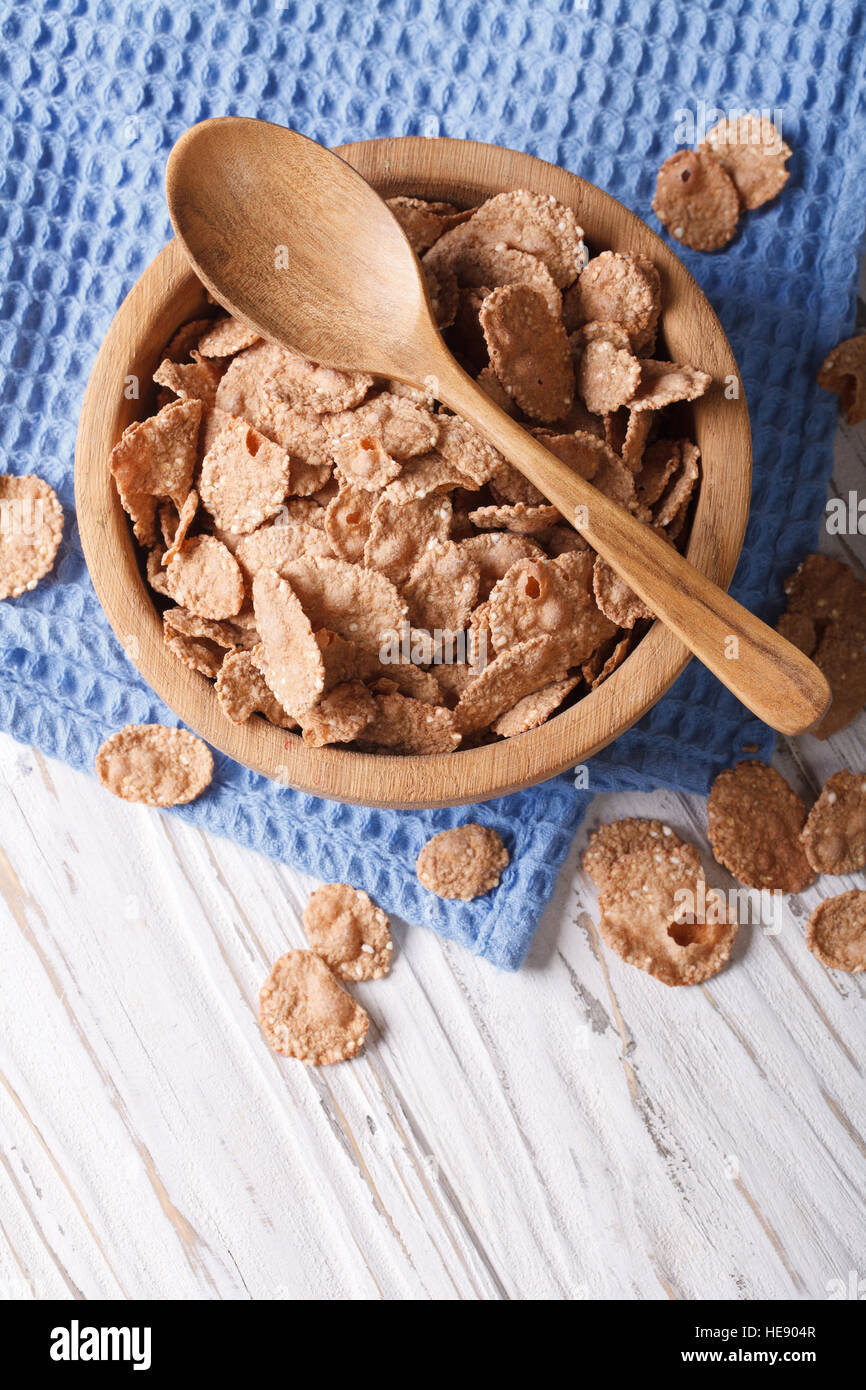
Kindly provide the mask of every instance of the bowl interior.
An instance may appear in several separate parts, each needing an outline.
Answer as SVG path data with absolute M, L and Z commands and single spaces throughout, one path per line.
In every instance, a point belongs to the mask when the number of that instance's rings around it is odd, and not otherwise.
M 688 663 L 688 650 L 656 621 L 619 669 L 600 686 L 538 729 L 485 747 L 429 757 L 364 754 L 334 747 L 315 749 L 258 717 L 236 727 L 224 718 L 208 680 L 165 653 L 160 616 L 142 574 L 139 554 L 108 469 L 108 454 L 127 424 L 150 413 L 155 395 L 151 379 L 164 344 L 179 325 L 213 307 L 173 241 L 146 270 L 116 314 L 93 370 L 83 406 L 76 450 L 76 503 L 85 556 L 100 601 L 122 644 L 149 685 L 190 728 L 234 759 L 287 785 L 337 800 L 387 807 L 428 807 L 483 800 L 541 780 L 582 762 L 624 731 L 661 697 Z M 731 348 L 705 296 L 668 246 L 620 203 L 573 174 L 523 154 L 473 142 L 407 137 L 351 144 L 338 149 L 384 197 L 400 192 L 470 206 L 504 189 L 523 187 L 552 195 L 575 209 L 593 253 L 606 248 L 648 254 L 662 275 L 662 329 L 671 359 L 696 365 L 713 375 L 713 387 L 690 408 L 691 435 L 702 451 L 702 477 L 687 550 L 689 560 L 725 588 L 731 580 L 747 523 L 751 481 L 750 432 L 745 398 L 725 399 L 725 381 L 739 378 Z

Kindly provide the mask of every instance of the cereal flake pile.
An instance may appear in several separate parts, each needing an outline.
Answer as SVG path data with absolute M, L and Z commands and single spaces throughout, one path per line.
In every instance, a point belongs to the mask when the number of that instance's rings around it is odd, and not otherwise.
M 158 413 L 130 426 L 112 452 L 111 471 L 146 558 L 147 580 L 164 603 L 164 642 L 175 658 L 214 682 L 215 697 L 228 720 L 241 724 L 256 714 L 318 746 L 333 744 L 405 754 L 446 753 L 527 732 L 610 676 L 646 629 L 653 616 L 552 505 L 480 435 L 423 391 L 369 375 L 328 369 L 262 339 L 229 317 L 187 323 L 167 344 L 156 372 Z M 655 352 L 662 288 L 654 263 L 640 255 L 605 250 L 590 260 L 574 213 L 549 197 L 520 190 L 495 196 L 473 211 L 401 196 L 390 203 L 420 258 L 435 312 L 452 350 L 489 395 L 570 467 L 674 544 L 682 543 L 699 474 L 699 452 L 668 407 L 702 395 L 710 376 Z

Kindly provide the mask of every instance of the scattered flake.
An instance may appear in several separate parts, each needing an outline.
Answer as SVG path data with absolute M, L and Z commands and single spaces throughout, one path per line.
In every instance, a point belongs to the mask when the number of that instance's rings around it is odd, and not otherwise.
M 261 637 L 261 646 L 254 649 L 254 659 L 270 688 L 288 714 L 296 720 L 318 700 L 324 690 L 325 670 L 321 651 L 316 641 L 310 619 L 292 585 L 272 570 L 263 569 L 257 574 L 253 583 L 253 603 L 257 627 Z M 306 563 L 302 559 L 294 565 Z
M 200 336 L 211 328 L 212 320 L 208 319 L 198 319 L 181 326 L 175 333 L 163 349 L 160 355 L 160 361 L 182 362 L 190 359 L 192 348 L 198 348 Z
M 490 490 L 496 501 L 501 503 L 534 506 L 546 503 L 546 498 L 518 469 L 507 463 L 490 479 Z
M 252 581 L 261 569 L 271 569 L 280 573 L 286 564 L 305 555 L 320 555 L 331 556 L 334 552 L 331 541 L 326 532 L 309 522 L 300 521 L 284 524 L 279 520 L 272 524 L 264 526 L 248 534 L 236 538 L 235 557 L 248 584 Z
M 629 468 L 607 447 L 605 452 L 599 455 L 599 464 L 592 481 L 594 487 L 619 505 L 630 511 L 635 511 L 637 500 L 634 477 Z
M 215 692 L 221 708 L 228 719 L 235 723 L 244 723 L 255 713 L 261 713 L 275 726 L 289 729 L 297 727 L 295 720 L 290 717 L 266 682 L 250 651 L 236 650 L 226 654 L 218 672 L 215 687 Z
M 211 622 L 189 613 L 183 608 L 175 607 L 165 611 L 163 615 L 163 632 L 165 644 L 186 666 L 212 679 L 218 674 L 227 650 L 240 644 L 241 634 L 238 629 L 232 629 L 231 624 Z
M 696 984 L 716 974 L 728 960 L 737 930 L 737 921 L 728 922 L 723 897 L 706 886 L 699 855 L 691 845 L 664 842 L 619 857 L 609 869 L 598 896 L 601 915 L 599 930 L 604 942 L 627 963 L 646 971 L 670 987 Z M 691 911 L 684 910 L 683 903 L 693 903 Z
M 830 627 L 821 639 L 813 659 L 828 681 L 832 694 L 832 704 L 817 726 L 811 731 L 816 738 L 824 739 L 846 727 L 859 715 L 866 703 L 866 652 L 861 642 Z
M 442 707 L 435 707 L 425 701 L 405 696 L 395 691 L 375 695 L 376 714 L 373 720 L 365 729 L 361 737 L 364 746 L 379 749 L 388 749 L 404 754 L 430 755 L 453 752 L 462 740 L 456 725 L 454 713 Z
M 793 575 L 789 577 L 784 586 L 789 613 L 806 615 L 816 624 L 828 624 L 838 630 L 839 634 L 861 642 L 866 641 L 866 584 L 859 580 L 852 568 L 843 562 L 822 554 L 811 554 L 805 558 Z
M 368 569 L 377 571 L 398 586 L 406 581 L 417 559 L 432 542 L 445 542 L 449 538 L 452 510 L 450 498 L 435 495 L 404 502 L 395 501 L 386 492 L 376 502 L 370 518 L 369 533 L 364 552 L 364 563 Z
M 556 681 L 563 680 L 570 663 L 561 644 L 554 637 L 542 633 L 517 642 L 501 653 L 470 682 L 462 693 L 454 712 L 457 726 L 464 735 L 475 733 L 488 727 L 525 697 Z
M 453 464 L 447 460 L 436 450 L 406 461 L 398 478 L 385 489 L 384 496 L 395 503 L 402 504 L 464 486 L 473 486 L 472 481 Z
M 476 381 L 494 403 L 507 414 L 513 418 L 519 413 L 515 403 L 505 390 L 492 367 L 488 365 L 476 376 Z
M 220 528 L 237 534 L 248 534 L 276 515 L 289 490 L 291 465 L 290 456 L 246 422 L 214 411 L 218 418 L 218 427 L 209 433 L 209 444 L 201 465 L 199 488 L 202 503 Z
M 866 969 L 866 891 L 852 890 L 823 901 L 815 908 L 808 923 L 806 939 L 808 947 L 827 968 L 859 973 Z
M 169 593 L 166 574 L 162 566 L 163 550 L 159 547 L 155 547 L 148 552 L 146 563 L 146 572 L 149 585 L 159 595 L 169 598 Z
M 628 343 L 615 345 L 629 347 L 634 351 L 642 350 L 654 334 L 661 307 L 660 279 L 654 264 L 646 258 L 627 253 L 605 251 L 588 262 L 566 300 L 567 326 L 573 328 L 593 323 L 612 323 L 619 326 L 627 335 Z
M 261 341 L 260 335 L 231 316 L 216 320 L 202 335 L 196 344 L 197 351 L 202 358 L 227 358 Z
M 333 455 L 338 474 L 343 481 L 372 492 L 382 489 L 400 474 L 402 465 L 386 452 L 379 438 L 362 436 L 337 442 L 333 447 Z
M 478 597 L 480 577 L 479 567 L 465 550 L 448 539 L 430 541 L 416 559 L 402 592 L 408 605 L 410 619 L 414 626 L 431 630 L 459 632 L 466 628 Z
M 734 182 L 743 209 L 754 210 L 777 196 L 788 180 L 789 172 L 785 166 L 792 153 L 770 118 L 750 112 L 734 121 L 724 118 L 707 133 L 706 140 L 698 147 L 715 158 Z
M 542 295 L 524 285 L 508 285 L 495 290 L 485 298 L 480 311 L 480 320 L 492 364 L 500 381 L 527 415 L 545 421 L 555 421 L 565 415 L 571 406 L 574 395 L 574 371 L 568 339 L 560 319 L 552 316 Z
M 373 384 L 373 377 L 364 373 L 343 371 L 320 365 L 283 347 L 268 343 L 267 359 L 262 354 L 262 360 L 265 365 L 267 389 L 292 408 L 321 414 L 349 410 L 361 403 Z
M 363 1045 L 369 1026 L 369 1017 L 342 987 L 326 964 L 314 952 L 295 950 L 287 953 L 276 962 L 260 994 L 260 1025 L 267 1041 L 273 1050 L 313 1066 L 328 1065 L 354 1057 Z
M 304 742 L 315 748 L 331 744 L 351 742 L 363 732 L 371 722 L 376 712 L 375 701 L 365 685 L 358 680 L 336 686 L 321 698 L 313 708 L 303 713 L 300 719 Z
M 112 735 L 102 744 L 96 755 L 95 771 L 102 785 L 121 799 L 161 807 L 167 807 L 192 801 L 204 791 L 212 779 L 213 761 L 210 751 L 204 743 L 186 730 L 169 728 L 159 725 L 139 725 L 131 724 Z
M 807 656 L 811 656 L 815 651 L 818 641 L 814 622 L 806 614 L 786 612 L 782 614 L 776 625 L 777 631 Z
M 552 683 L 518 701 L 514 707 L 499 717 L 492 725 L 493 731 L 503 737 L 512 737 L 540 726 L 554 713 L 579 682 L 579 676 L 573 676 Z
M 181 400 L 198 400 L 207 408 L 214 407 L 217 389 L 222 375 L 222 368 L 215 363 L 208 361 L 198 361 L 181 365 L 165 359 L 154 374 L 154 381 L 172 392 Z
M 677 401 L 691 401 L 703 395 L 713 380 L 708 374 L 693 367 L 643 358 L 640 362 L 641 377 L 634 395 L 628 404 L 631 411 L 658 410 Z
M 569 667 L 587 659 L 601 642 L 615 633 L 615 627 L 598 609 L 592 591 L 593 553 L 586 551 L 567 553 L 555 559 L 522 560 L 515 563 L 493 589 L 489 601 L 489 623 L 495 649 L 500 652 L 541 633 L 554 637 Z
M 505 530 L 521 536 L 529 536 L 542 534 L 562 519 L 557 509 L 550 504 L 528 506 L 522 503 L 512 505 L 498 506 L 488 506 L 476 509 L 469 513 L 470 520 L 478 527 L 485 530 Z
M 578 360 L 587 345 L 592 342 L 601 341 L 609 342 L 615 348 L 627 351 L 631 351 L 631 340 L 627 331 L 622 324 L 611 321 L 591 320 L 570 333 L 569 339 L 573 354 Z M 579 288 L 579 280 L 573 289 Z
M 370 522 L 377 499 L 376 495 L 364 487 L 351 484 L 343 484 L 325 511 L 325 534 L 333 553 L 349 563 L 363 564 L 365 546 L 370 534 Z
M 677 152 L 666 160 L 659 171 L 652 207 L 657 217 L 675 239 L 696 250 L 711 251 L 726 245 L 735 234 L 740 210 L 739 196 L 734 182 L 719 162 L 711 155 L 701 150 L 693 151 L 684 149 Z
M 581 477 L 589 481 L 594 479 L 602 462 L 606 461 L 616 468 L 618 461 L 606 443 L 591 433 L 579 430 L 569 433 L 559 434 L 544 430 L 533 431 L 536 439 Z
M 55 492 L 44 480 L 35 475 L 16 476 L 4 474 L 0 476 L 0 600 L 18 596 L 35 588 L 37 584 L 52 568 L 61 539 L 63 527 L 63 512 Z
M 191 490 L 196 458 L 198 433 L 203 407 L 199 400 L 172 402 L 156 415 L 128 427 L 112 451 L 109 462 L 124 507 L 133 519 L 136 537 L 143 545 L 153 545 L 155 538 L 156 498 L 170 498 L 179 510 Z
M 213 536 L 197 536 L 184 542 L 169 564 L 165 565 L 165 581 L 168 594 L 176 604 L 203 618 L 220 620 L 232 617 L 240 611 L 244 597 L 244 579 L 237 562 L 227 547 Z
M 607 339 L 599 338 L 587 344 L 581 356 L 577 376 L 577 389 L 588 409 L 595 414 L 603 414 L 617 410 L 631 400 L 641 380 L 641 367 L 638 361 L 629 351 L 616 348 Z
M 592 690 L 596 689 L 602 683 L 621 665 L 630 651 L 633 638 L 628 634 L 616 643 L 599 670 L 589 683 Z
M 669 826 L 657 820 L 632 818 L 601 824 L 590 836 L 589 844 L 583 856 L 582 865 L 584 871 L 599 889 L 605 885 L 618 860 L 637 851 L 654 849 L 667 846 L 682 848 L 684 843 Z
M 823 363 L 817 378 L 819 386 L 839 394 L 847 423 L 853 427 L 866 419 L 866 332 L 845 341 L 832 350 Z
M 415 862 L 418 879 L 424 888 L 442 898 L 471 901 L 488 893 L 498 886 L 502 873 L 509 863 L 510 856 L 498 832 L 473 821 L 435 834 L 424 846 Z
M 312 948 L 325 962 L 338 978 L 348 981 L 379 979 L 388 974 L 392 963 L 393 945 L 388 918 L 363 890 L 338 883 L 323 885 L 312 893 L 303 914 L 303 924 Z
M 285 565 L 284 572 L 315 628 L 325 627 L 336 632 L 366 652 L 378 654 L 386 635 L 401 630 L 408 617 L 405 603 L 393 584 L 382 573 L 327 557 L 307 556 Z
M 746 761 L 721 773 L 714 782 L 708 802 L 708 834 L 715 858 L 742 883 L 751 888 L 798 893 L 812 882 L 814 875 L 800 844 L 800 833 L 806 818 L 806 806 L 781 775 L 766 764 Z
M 625 582 L 598 554 L 593 566 L 593 590 L 598 607 L 607 618 L 618 627 L 631 629 L 639 619 L 649 619 L 655 616 Z
M 818 800 L 809 814 L 801 835 L 801 840 L 806 856 L 816 873 L 839 874 L 854 873 L 866 866 L 866 775 L 841 770 L 829 778 Z
M 539 545 L 527 537 L 507 531 L 492 531 L 485 534 L 470 537 L 460 542 L 460 548 L 479 568 L 478 602 L 486 602 L 495 583 L 503 577 L 515 562 L 522 559 L 543 559 L 543 553 Z
M 324 691 L 328 692 L 337 686 L 359 678 L 374 674 L 378 671 L 379 665 L 376 659 L 360 651 L 354 643 L 347 640 L 328 628 L 319 628 L 315 633 L 315 639 L 321 653 L 325 674 Z

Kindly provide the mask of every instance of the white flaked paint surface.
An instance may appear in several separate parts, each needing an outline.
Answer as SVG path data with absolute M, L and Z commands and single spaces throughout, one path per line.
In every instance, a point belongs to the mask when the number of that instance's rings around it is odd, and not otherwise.
M 734 886 L 705 849 L 705 801 L 669 793 L 599 796 L 576 842 L 524 970 L 505 976 L 425 930 L 396 924 L 396 962 L 390 978 L 355 988 L 372 1017 L 370 1042 L 361 1060 L 317 1072 L 269 1053 L 254 1017 L 258 990 L 274 957 L 305 942 L 299 918 L 311 881 L 281 865 L 154 812 L 115 801 L 92 780 L 1 737 L 0 752 L 0 1292 L 6 1298 L 666 1299 L 825 1298 L 829 1281 L 866 1275 L 866 1091 L 864 1081 L 866 978 L 825 971 L 804 946 L 803 924 L 820 896 L 866 883 L 863 875 L 828 881 L 787 902 L 777 935 L 744 926 L 730 968 L 704 986 L 670 991 L 601 948 L 594 926 L 595 898 L 577 863 L 589 830 L 600 821 L 627 814 L 659 816 L 701 845 L 711 883 Z M 827 744 L 806 737 L 781 749 L 777 765 L 810 796 L 840 766 L 866 769 L 866 716 Z M 864 488 L 866 433 L 841 430 L 835 489 Z

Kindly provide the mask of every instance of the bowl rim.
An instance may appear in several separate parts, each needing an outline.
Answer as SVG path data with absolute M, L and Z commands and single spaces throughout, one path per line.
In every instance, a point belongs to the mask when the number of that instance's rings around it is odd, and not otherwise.
M 423 757 L 355 752 L 333 746 L 318 749 L 256 717 L 235 727 L 222 715 L 208 679 L 165 654 L 161 619 L 142 576 L 136 543 L 108 467 L 108 454 L 125 427 L 141 415 L 142 400 L 128 386 L 152 375 L 160 349 L 180 324 L 194 317 L 205 302 L 203 290 L 174 240 L 148 265 L 114 315 L 93 367 L 82 405 L 75 454 L 75 498 L 82 546 L 93 585 L 112 628 L 145 681 L 183 723 L 228 757 L 289 787 L 333 800 L 384 808 L 428 808 L 482 801 L 537 783 L 585 761 L 632 726 L 668 690 L 687 665 L 691 654 L 675 636 L 656 621 L 620 667 L 599 687 L 535 730 L 482 747 Z M 751 495 L 751 441 L 747 403 L 735 358 L 718 319 L 699 286 L 670 247 L 625 205 L 574 174 L 533 156 L 474 141 L 406 136 L 358 142 L 335 147 L 384 197 L 400 192 L 465 204 L 510 187 L 548 193 L 573 207 L 593 249 L 633 250 L 650 256 L 662 277 L 665 337 L 674 356 L 711 372 L 714 386 L 693 407 L 696 437 L 703 456 L 702 478 L 686 554 L 690 561 L 725 589 L 730 584 L 743 544 Z M 738 381 L 739 391 L 729 400 L 722 383 Z

